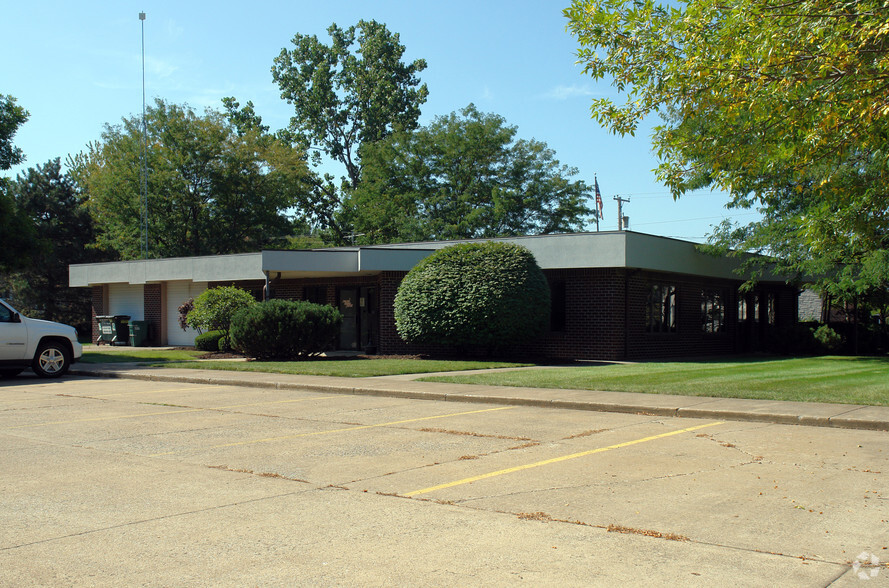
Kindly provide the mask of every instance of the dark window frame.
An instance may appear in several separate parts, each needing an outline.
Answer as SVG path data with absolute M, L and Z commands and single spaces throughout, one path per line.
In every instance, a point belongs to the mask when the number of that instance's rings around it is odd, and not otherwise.
M 550 315 L 550 332 L 565 332 L 567 328 L 567 288 L 565 280 L 556 280 L 549 283 L 551 300 Z
M 678 324 L 677 315 L 677 289 L 675 285 L 658 283 L 650 285 L 645 305 L 644 319 L 646 332 L 654 334 L 667 334 L 676 333 Z
M 316 286 L 304 286 L 304 300 L 317 304 L 325 305 L 329 304 L 327 297 L 327 286 L 323 285 Z
M 704 333 L 710 335 L 719 335 L 726 333 L 726 296 L 724 291 L 719 289 L 703 289 L 701 297 L 701 328 Z

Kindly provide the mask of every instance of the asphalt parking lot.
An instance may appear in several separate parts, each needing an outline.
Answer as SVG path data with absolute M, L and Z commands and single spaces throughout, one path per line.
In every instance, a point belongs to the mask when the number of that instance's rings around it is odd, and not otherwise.
M 889 584 L 889 487 L 889 434 L 884 432 L 380 397 L 198 384 L 74 377 L 56 383 L 24 378 L 0 384 L 0 585 L 490 585 L 494 584 L 631 585 L 841 586 Z

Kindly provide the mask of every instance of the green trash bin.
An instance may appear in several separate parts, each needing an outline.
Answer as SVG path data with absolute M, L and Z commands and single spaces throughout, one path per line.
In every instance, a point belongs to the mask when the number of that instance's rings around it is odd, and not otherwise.
M 107 344 L 113 344 L 114 334 L 115 336 L 113 318 L 115 317 L 109 316 L 96 316 L 96 320 L 98 324 L 99 335 L 96 341 L 96 345 Z
M 129 329 L 129 315 L 114 315 L 111 319 L 113 336 L 111 340 L 111 345 L 129 345 L 130 334 Z
M 134 347 L 141 347 L 146 346 L 148 337 L 148 321 L 129 321 L 129 331 L 130 335 L 129 340 L 130 345 Z

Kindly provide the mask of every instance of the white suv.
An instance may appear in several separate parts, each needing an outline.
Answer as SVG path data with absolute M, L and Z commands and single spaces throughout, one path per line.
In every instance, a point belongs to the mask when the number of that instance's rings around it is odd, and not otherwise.
M 53 378 L 63 376 L 72 364 L 82 357 L 82 345 L 78 342 L 77 333 L 73 327 L 58 323 L 24 317 L 3 300 L 0 300 L 0 378 L 14 377 L 29 366 L 39 377 Z

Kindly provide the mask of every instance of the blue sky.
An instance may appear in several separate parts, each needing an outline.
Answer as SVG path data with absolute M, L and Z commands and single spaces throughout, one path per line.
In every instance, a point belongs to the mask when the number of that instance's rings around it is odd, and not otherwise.
M 32 2 L 7 2 L 2 10 L 5 31 L 1 38 L 0 93 L 13 95 L 32 115 L 14 138 L 27 157 L 25 164 L 5 173 L 8 177 L 56 157 L 66 158 L 100 137 L 104 125 L 142 111 L 141 25 L 137 13 L 145 11 L 146 92 L 149 103 L 156 97 L 201 109 L 220 106 L 221 97 L 234 96 L 243 104 L 251 99 L 265 123 L 276 129 L 287 126 L 293 108 L 281 99 L 270 73 L 273 60 L 297 33 L 316 34 L 324 42 L 331 22 L 346 28 L 362 19 L 376 19 L 401 36 L 408 60 L 424 58 L 429 66 L 420 76 L 430 89 L 421 123 L 474 103 L 481 111 L 497 113 L 518 128 L 518 136 L 547 142 L 562 163 L 579 169 L 578 177 L 591 183 L 597 174 L 605 206 L 601 230 L 616 229 L 616 194 L 632 199 L 623 209 L 635 231 L 702 241 L 712 225 L 729 215 L 739 221 L 752 221 L 750 213 L 725 210 L 726 195 L 701 191 L 674 201 L 652 172 L 658 163 L 650 148 L 649 131 L 643 128 L 636 137 L 616 138 L 590 119 L 589 104 L 592 97 L 616 94 L 606 82 L 596 83 L 575 64 L 576 40 L 566 32 L 562 10 L 569 2 L 502 0 L 431 2 L 419 0 L 309 2 L 301 0 L 208 3 L 158 0 L 78 3 L 36 0 Z

